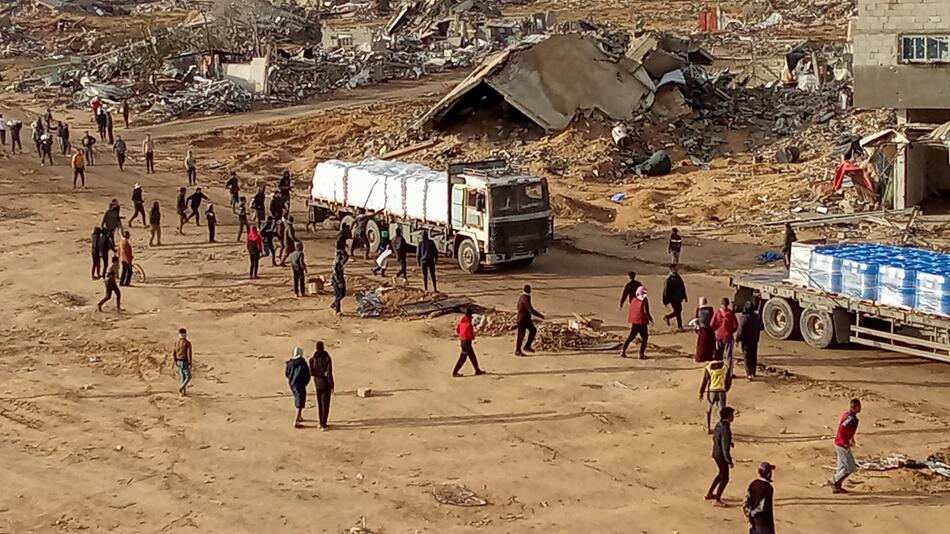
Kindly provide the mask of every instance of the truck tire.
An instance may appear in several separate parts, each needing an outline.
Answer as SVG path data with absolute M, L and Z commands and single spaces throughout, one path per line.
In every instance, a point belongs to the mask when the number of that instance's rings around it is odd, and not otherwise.
M 788 340 L 794 338 L 798 334 L 799 316 L 800 311 L 797 305 L 783 298 L 777 297 L 771 297 L 764 305 L 762 312 L 762 318 L 765 330 L 772 338 L 780 340 Z
M 370 255 L 373 256 L 378 249 L 381 242 L 381 232 L 378 224 L 375 220 L 371 219 L 366 222 L 366 235 L 370 249 Z
M 835 335 L 834 322 L 831 313 L 814 309 L 807 309 L 802 312 L 800 320 L 800 328 L 804 341 L 811 346 L 824 349 L 833 345 L 835 341 Z
M 456 253 L 457 260 L 460 267 L 463 271 L 472 274 L 476 274 L 480 268 L 480 254 L 476 245 L 471 239 L 464 239 L 459 244 Z

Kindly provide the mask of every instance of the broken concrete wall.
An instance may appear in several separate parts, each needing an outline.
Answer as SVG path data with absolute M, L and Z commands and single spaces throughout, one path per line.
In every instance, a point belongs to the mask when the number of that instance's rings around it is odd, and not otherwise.
M 232 81 L 241 87 L 254 94 L 266 94 L 269 71 L 269 60 L 265 57 L 255 57 L 248 63 L 227 63 L 222 65 L 224 79 L 225 78 Z

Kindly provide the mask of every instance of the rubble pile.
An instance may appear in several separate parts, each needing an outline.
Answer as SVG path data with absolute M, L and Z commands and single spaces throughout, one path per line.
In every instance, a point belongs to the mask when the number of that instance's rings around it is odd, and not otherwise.
M 501 16 L 499 2 L 495 0 L 406 0 L 396 10 L 386 27 L 386 33 L 390 35 L 411 33 L 416 34 L 423 34 L 439 31 L 436 27 L 447 19 L 462 16 L 468 19 L 479 18 L 483 19 L 489 17 L 496 18 Z
M 596 348 L 601 349 L 607 346 L 619 345 L 620 338 L 606 332 L 602 332 L 590 326 L 589 322 L 575 320 L 566 322 L 546 321 L 536 322 L 537 334 L 534 345 L 535 349 L 547 352 L 557 352 L 567 350 L 582 350 Z M 475 315 L 473 322 L 478 335 L 489 337 L 511 336 L 517 329 L 517 316 L 513 313 L 494 310 Z
M 171 94 L 158 95 L 153 101 L 152 105 L 147 114 L 159 119 L 169 119 L 191 113 L 231 113 L 248 111 L 251 106 L 251 94 L 231 80 L 215 80 L 197 79 L 188 88 Z

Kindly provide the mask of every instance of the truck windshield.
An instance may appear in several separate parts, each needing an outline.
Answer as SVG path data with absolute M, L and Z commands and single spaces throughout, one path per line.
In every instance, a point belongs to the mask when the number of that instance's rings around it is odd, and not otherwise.
M 549 208 L 546 187 L 542 181 L 534 183 L 495 187 L 491 189 L 492 207 L 494 214 L 500 216 L 531 213 L 545 211 Z

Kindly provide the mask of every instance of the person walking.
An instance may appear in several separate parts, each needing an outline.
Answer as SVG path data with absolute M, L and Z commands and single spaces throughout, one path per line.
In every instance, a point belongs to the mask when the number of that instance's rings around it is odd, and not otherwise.
M 38 157 L 42 157 L 42 150 L 41 143 L 43 134 L 44 136 L 45 130 L 41 118 L 37 118 L 36 122 L 31 124 L 31 138 L 34 143 Z
M 625 304 L 635 297 L 637 291 L 642 285 L 642 283 L 636 279 L 637 273 L 630 271 L 632 272 L 628 272 L 628 281 L 625 285 L 620 299 L 619 310 L 622 310 Z
M 438 257 L 438 250 L 433 240 L 429 238 L 428 232 L 424 229 L 421 234 L 421 239 L 417 248 L 417 261 L 421 268 L 423 274 L 424 290 L 428 292 L 429 280 L 431 277 L 432 288 L 433 292 L 438 293 L 436 274 L 436 265 Z
M 362 248 L 364 255 L 364 259 L 369 259 L 370 250 L 370 246 L 367 234 L 367 224 L 369 220 L 373 218 L 373 214 L 369 213 L 365 213 L 356 215 L 352 228 L 352 239 L 350 251 L 350 255 L 353 256 L 357 248 Z
M 290 208 L 292 183 L 292 179 L 289 170 L 284 170 L 278 184 L 278 190 L 279 190 L 284 202 L 284 212 L 290 214 Z
M 707 402 L 706 411 L 706 428 L 708 433 L 712 433 L 711 418 L 713 413 L 717 413 L 727 405 L 727 391 L 731 389 L 732 379 L 728 372 L 728 368 L 722 360 L 720 353 L 716 353 L 713 361 L 708 363 L 704 369 L 703 377 L 698 395 L 701 400 L 705 397 Z
M 187 336 L 187 332 L 185 328 L 179 328 L 179 338 L 176 342 L 173 352 L 173 359 L 179 373 L 180 383 L 179 390 L 179 395 L 183 397 L 187 396 L 187 389 L 192 379 L 193 357 L 193 347 Z
M 248 232 L 250 227 L 248 217 L 246 201 L 246 197 L 240 197 L 237 212 L 239 227 L 239 232 L 235 241 L 240 241 L 246 229 Z
M 114 145 L 114 129 L 113 118 L 110 111 L 106 111 L 106 124 L 107 138 L 110 145 Z
M 187 193 L 185 187 L 180 187 L 176 203 L 176 211 L 179 217 L 179 228 L 178 230 L 179 234 L 183 234 L 183 228 L 188 219 L 187 214 Z
M 314 379 L 316 391 L 318 416 L 320 428 L 323 432 L 328 429 L 328 420 L 332 393 L 335 387 L 332 365 L 332 360 L 322 341 L 317 341 L 315 347 L 315 352 L 309 361 L 311 375 Z
M 73 188 L 77 188 L 77 183 L 81 185 L 81 187 L 85 188 L 85 169 L 86 161 L 81 150 L 77 149 L 71 160 L 71 164 L 73 171 Z
M 191 212 L 187 217 L 185 221 L 186 223 L 190 221 L 192 216 L 196 222 L 196 226 L 200 226 L 200 221 L 199 212 L 202 200 L 210 200 L 202 191 L 201 187 L 197 187 L 194 193 L 188 197 L 188 200 Z
M 271 215 L 275 220 L 282 220 L 285 213 L 285 204 L 284 197 L 279 192 L 275 192 L 272 196 L 269 208 Z
M 140 184 L 136 183 L 133 188 L 131 198 L 134 208 L 134 214 L 128 221 L 130 229 L 133 225 L 133 222 L 141 215 L 143 228 L 146 224 L 146 215 L 144 205 L 143 190 Z
M 346 284 L 344 266 L 348 258 L 347 254 L 337 251 L 335 260 L 331 277 L 331 284 L 334 294 L 334 299 L 330 307 L 335 311 L 338 316 L 341 315 L 341 303 L 346 295 Z
M 296 244 L 298 243 L 294 226 L 294 219 L 291 215 L 283 221 L 282 254 L 281 253 L 280 265 L 285 266 L 288 258 L 296 249 Z
M 733 376 L 734 364 L 734 336 L 738 328 L 738 321 L 730 306 L 730 300 L 727 298 L 722 298 L 720 308 L 716 310 L 712 320 L 711 326 L 715 330 L 716 348 L 716 352 L 721 354 L 726 362 L 728 367 L 730 376 Z
M 836 465 L 835 472 L 831 480 L 832 491 L 836 494 L 844 494 L 849 492 L 841 484 L 857 469 L 852 449 L 855 445 L 855 437 L 859 422 L 858 415 L 861 411 L 862 407 L 860 399 L 854 398 L 850 400 L 849 409 L 841 416 L 834 440 L 836 455 Z
M 251 226 L 247 235 L 247 248 L 249 255 L 250 264 L 249 271 L 249 279 L 255 279 L 259 278 L 259 263 L 263 248 L 262 238 L 256 226 Z
M 41 137 L 40 141 L 41 161 L 41 166 L 45 167 L 46 161 L 49 161 L 50 166 L 54 165 L 52 156 L 53 140 L 51 135 L 45 132 Z
M 125 129 L 129 129 L 130 120 L 130 112 L 129 105 L 127 100 L 123 100 L 121 106 L 121 111 L 124 123 Z
M 188 150 L 185 157 L 184 162 L 186 170 L 188 185 L 197 185 L 197 170 L 196 161 L 192 150 Z
M 23 152 L 21 134 L 23 125 L 21 121 L 15 120 L 8 122 L 10 132 L 11 152 L 15 154 L 18 147 L 22 155 Z
M 349 253 L 347 247 L 347 242 L 352 238 L 352 234 L 350 226 L 342 222 L 341 227 L 336 239 L 335 248 L 337 254 L 343 254 L 349 257 Z
M 517 328 L 515 356 L 525 356 L 525 353 L 534 353 L 533 344 L 537 331 L 533 321 L 533 316 L 543 320 L 545 316 L 533 308 L 531 296 L 531 285 L 525 285 L 522 293 L 518 300 L 516 308 L 516 324 Z M 525 340 L 525 332 L 527 336 L 526 342 L 522 345 Z
M 104 228 L 108 230 L 110 236 L 114 236 L 115 231 L 122 227 L 122 218 L 120 212 L 121 208 L 117 199 L 113 198 L 104 214 L 101 222 Z
M 118 136 L 113 146 L 113 150 L 115 154 L 118 167 L 119 167 L 120 171 L 124 171 L 124 164 L 126 160 L 127 146 L 124 140 L 119 136 Z
M 684 281 L 678 272 L 679 269 L 677 264 L 670 264 L 670 272 L 664 284 L 663 294 L 662 298 L 663 304 L 669 306 L 672 311 L 664 316 L 664 320 L 669 327 L 671 319 L 676 319 L 677 329 L 681 330 L 683 328 L 682 317 L 683 302 L 689 302 Z
M 154 167 L 154 152 L 155 144 L 150 134 L 147 134 L 142 144 L 142 149 L 145 156 L 146 170 L 147 175 L 155 172 Z
M 112 234 L 104 226 L 100 230 L 98 242 L 98 254 L 101 260 L 102 264 L 100 272 L 104 277 L 109 266 L 109 259 L 117 251 Z M 118 278 L 118 271 L 116 274 L 116 278 Z M 116 267 L 118 270 L 118 265 Z
M 473 313 L 470 308 L 466 308 L 458 324 L 456 329 L 460 344 L 460 354 L 452 373 L 452 377 L 461 377 L 460 371 L 467 360 L 471 361 L 473 367 L 476 375 L 486 374 L 479 366 L 476 354 L 473 345 L 475 338 L 474 324 L 472 323 Z
M 649 335 L 648 331 L 650 326 L 654 323 L 649 307 L 649 303 L 646 288 L 641 285 L 636 290 L 636 294 L 629 300 L 628 317 L 628 321 L 631 325 L 629 333 L 623 345 L 620 357 L 627 358 L 627 350 L 631 342 L 638 336 L 640 336 L 639 359 L 647 359 L 646 352 Z
M 101 259 L 99 249 L 99 240 L 102 228 L 98 227 L 95 227 L 91 237 L 91 249 L 92 263 L 91 276 L 93 280 L 99 279 L 104 274 L 100 263 Z
M 121 293 L 117 281 L 119 266 L 119 256 L 113 256 L 111 266 L 106 270 L 105 277 L 105 297 L 97 303 L 97 311 L 102 312 L 102 306 L 111 300 L 114 293 L 116 300 L 116 308 L 117 312 L 121 312 Z
M 388 230 L 382 230 L 380 233 L 381 240 L 376 252 L 377 254 L 376 264 L 372 270 L 375 275 L 385 277 L 389 258 L 393 253 L 390 239 L 389 238 Z
M 790 270 L 791 258 L 791 252 L 794 244 L 798 239 L 796 234 L 791 224 L 792 223 L 785 223 L 783 247 L 781 251 L 783 255 L 783 260 L 787 271 Z
M 208 235 L 209 243 L 215 243 L 216 217 L 213 204 L 209 204 L 205 214 L 206 216 L 206 222 L 208 229 Z
M 677 228 L 673 228 L 669 239 L 668 250 L 670 257 L 670 263 L 674 266 L 679 264 L 683 241 L 681 236 Z
M 0 145 L 5 151 L 7 139 L 7 123 L 4 119 L 2 113 L 0 113 Z
M 238 178 L 236 172 L 232 171 L 225 185 L 225 187 L 228 191 L 230 199 L 230 205 L 233 213 L 236 214 L 239 200 L 244 197 L 240 197 L 240 187 Z
M 254 195 L 251 206 L 255 213 L 258 225 L 262 224 L 265 219 L 265 206 L 266 198 L 265 185 L 261 185 L 257 193 Z
M 264 257 L 270 256 L 272 260 L 272 266 L 277 266 L 275 244 L 274 246 L 275 228 L 275 222 L 272 217 L 267 216 L 266 220 L 260 230 L 260 232 L 263 242 L 263 253 Z
M 60 121 L 57 124 L 57 136 L 59 140 L 61 155 L 65 156 L 68 155 L 71 149 L 71 145 L 69 140 L 70 134 L 68 125 Z
M 158 201 L 155 200 L 149 214 L 150 236 L 149 246 L 161 246 L 161 215 L 160 206 Z
M 397 279 L 401 276 L 403 280 L 404 285 L 408 284 L 407 271 L 407 262 L 408 244 L 403 236 L 402 227 L 397 227 L 395 231 L 395 236 L 392 241 L 391 246 L 399 264 L 399 270 L 394 276 L 392 280 L 394 285 Z
M 295 244 L 295 250 L 291 253 L 289 257 L 292 269 L 293 284 L 295 296 L 299 297 L 306 296 L 306 287 L 305 287 L 307 268 L 303 248 L 303 243 L 297 241 Z
M 87 131 L 84 136 L 81 140 L 81 146 L 83 150 L 83 154 L 87 162 L 90 166 L 94 166 L 94 146 L 96 143 L 95 137 L 91 136 Z
M 775 466 L 767 462 L 762 462 L 758 468 L 758 479 L 751 482 L 748 488 L 743 506 L 743 511 L 750 524 L 749 534 L 775 534 L 773 505 L 774 491 L 772 479 Z
M 304 352 L 302 348 L 298 347 L 294 347 L 292 357 L 286 362 L 285 375 L 288 380 L 289 386 L 293 395 L 296 412 L 294 423 L 294 428 L 301 428 L 303 419 L 302 412 L 306 405 L 307 387 L 311 380 L 311 376 L 310 367 L 304 357 Z
M 121 264 L 121 274 L 119 284 L 121 286 L 131 286 L 133 254 L 130 238 L 130 231 L 124 231 L 119 244 L 119 256 Z
M 100 107 L 97 112 L 95 116 L 97 125 L 97 131 L 99 135 L 99 142 L 105 142 L 107 137 L 107 119 L 105 109 L 102 107 Z
M 754 305 L 752 301 L 746 301 L 743 306 L 742 313 L 738 320 L 738 326 L 735 337 L 743 352 L 744 361 L 747 379 L 752 380 L 756 377 L 757 367 L 757 359 L 758 347 L 761 333 L 764 329 L 764 324 L 760 316 L 756 313 Z
M 695 316 L 695 326 L 697 334 L 697 341 L 695 355 L 695 361 L 699 363 L 713 361 L 716 350 L 716 339 L 715 330 L 712 326 L 712 321 L 715 311 L 712 306 L 708 304 L 706 297 L 700 297 Z
M 731 451 L 733 446 L 731 424 L 734 420 L 734 409 L 730 407 L 725 407 L 720 412 L 721 419 L 713 433 L 713 451 L 712 456 L 718 468 L 718 472 L 705 497 L 706 500 L 713 500 L 717 506 L 726 506 L 721 499 L 730 477 L 730 468 L 734 467 Z

